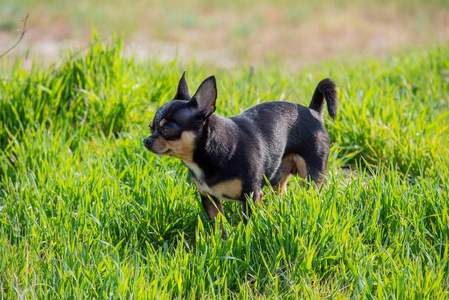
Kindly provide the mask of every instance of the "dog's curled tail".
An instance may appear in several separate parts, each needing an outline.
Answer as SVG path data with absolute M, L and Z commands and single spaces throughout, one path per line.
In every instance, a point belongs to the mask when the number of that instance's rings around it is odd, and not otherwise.
M 320 81 L 317 86 L 312 98 L 309 108 L 318 112 L 322 118 L 323 114 L 324 108 L 324 99 L 326 100 L 329 114 L 334 119 L 336 118 L 338 101 L 337 96 L 336 86 L 334 82 L 328 78 L 327 78 Z

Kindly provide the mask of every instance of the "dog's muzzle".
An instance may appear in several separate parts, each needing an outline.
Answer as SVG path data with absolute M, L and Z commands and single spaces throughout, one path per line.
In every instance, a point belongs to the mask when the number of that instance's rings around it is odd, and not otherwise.
M 150 136 L 150 137 L 145 138 L 143 141 L 144 145 L 147 149 L 151 151 L 152 150 L 151 148 L 155 140 L 154 138 Z

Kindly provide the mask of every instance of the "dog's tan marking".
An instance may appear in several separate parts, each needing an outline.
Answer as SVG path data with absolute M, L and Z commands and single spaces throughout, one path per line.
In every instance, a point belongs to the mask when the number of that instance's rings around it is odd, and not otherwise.
M 202 204 L 206 212 L 211 220 L 215 220 L 220 212 L 224 217 L 224 212 L 222 204 L 218 197 L 210 197 L 213 199 L 206 199 L 204 198 L 209 196 L 207 195 L 209 194 L 207 190 L 211 189 L 206 185 L 201 184 L 200 182 L 193 177 L 192 178 L 192 179 L 196 187 L 202 196 L 201 198 L 202 200 Z M 222 237 L 225 238 L 225 233 L 224 229 L 223 224 L 224 223 L 220 222 L 220 227 L 222 231 Z M 216 226 L 215 221 L 213 224 L 212 222 L 213 229 L 215 232 Z
M 213 195 L 217 195 L 218 198 L 220 194 L 221 196 L 226 195 L 225 197 L 231 199 L 236 199 L 234 200 L 240 199 L 242 190 L 242 181 L 238 179 L 231 179 L 233 180 L 229 180 L 221 182 L 210 187 L 210 189 Z
M 159 123 L 160 128 L 162 128 L 166 122 L 166 119 L 162 119 Z
M 264 194 L 261 187 L 259 189 L 259 197 L 255 197 L 255 199 L 254 197 L 255 203 L 253 203 L 257 205 L 260 204 L 262 197 L 263 199 Z
M 196 136 L 194 132 L 188 131 L 184 131 L 181 135 L 180 139 L 173 141 L 167 140 L 166 143 L 170 152 L 168 155 L 182 160 L 187 163 L 192 163 L 193 159 L 194 144 Z
M 202 180 L 204 176 L 202 169 L 195 163 L 193 162 L 185 162 L 184 160 L 185 165 L 189 168 L 189 170 L 195 174 L 196 178 L 199 178 L 197 179 Z
M 234 200 L 238 201 L 241 197 L 242 189 L 242 181 L 238 179 L 234 179 L 221 182 L 214 185 L 210 187 L 206 184 L 201 182 L 194 178 L 192 178 L 195 185 L 200 193 L 200 194 L 205 195 L 210 194 L 208 195 L 214 196 L 218 198 L 223 198 L 227 200 Z
M 160 136 L 158 136 L 154 141 L 152 148 L 153 153 L 157 154 L 158 155 L 162 155 L 166 154 L 167 151 L 169 151 L 169 148 L 164 138 Z
M 202 184 L 201 186 L 201 182 L 200 184 L 196 179 L 192 177 L 192 179 L 197 189 L 200 193 L 200 194 L 204 195 L 208 195 L 207 194 L 206 190 Z
M 217 198 L 213 197 L 210 199 L 206 196 L 207 197 L 203 196 L 201 197 L 203 207 L 211 220 L 216 221 L 218 214 L 221 214 L 224 218 L 224 212 L 221 201 Z M 224 230 L 223 223 L 224 222 L 220 222 L 220 227 L 222 231 L 222 236 L 224 239 L 226 235 Z M 212 223 L 213 228 L 214 232 L 216 228 L 216 222 Z
M 294 175 L 298 174 L 301 178 L 306 179 L 307 177 L 307 166 L 305 161 L 300 155 L 296 154 L 292 154 L 287 156 L 282 159 L 280 167 L 279 167 L 282 171 L 284 175 L 282 177 L 280 181 L 277 185 L 273 187 L 275 192 L 280 189 L 281 195 L 287 191 L 287 183 L 292 174 Z
M 292 158 L 296 165 L 296 171 L 299 176 L 304 179 L 308 178 L 307 177 L 308 172 L 307 171 L 307 166 L 305 161 L 302 157 L 298 155 L 294 155 L 293 158 Z
M 291 176 L 291 174 L 289 173 L 285 174 L 284 175 L 279 183 L 279 184 L 274 187 L 274 191 L 278 191 L 280 189 L 281 194 L 286 193 L 287 191 L 287 185 L 288 181 Z

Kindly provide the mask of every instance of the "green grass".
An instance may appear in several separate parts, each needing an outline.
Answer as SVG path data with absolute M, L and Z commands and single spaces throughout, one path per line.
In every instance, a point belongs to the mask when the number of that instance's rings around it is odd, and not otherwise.
M 105 46 L 95 35 L 89 49 L 81 54 L 69 52 L 63 62 L 47 67 L 36 66 L 26 71 L 18 61 L 10 68 L 3 67 L 0 90 L 0 293 L 3 298 L 96 299 L 212 298 L 411 299 L 447 299 L 449 295 L 449 167 L 449 108 L 449 45 L 440 45 L 423 52 L 410 51 L 382 61 L 334 62 L 322 63 L 295 74 L 279 65 L 257 69 L 237 68 L 233 70 L 211 69 L 192 62 L 187 69 L 187 80 L 193 91 L 207 75 L 214 73 L 218 81 L 219 96 L 217 112 L 225 116 L 233 115 L 258 102 L 283 99 L 308 105 L 318 80 L 331 76 L 340 87 L 340 108 L 335 122 L 326 116 L 326 123 L 332 142 L 328 176 L 322 188 L 304 189 L 298 180 L 291 180 L 288 192 L 282 201 L 277 196 L 266 196 L 245 228 L 241 222 L 239 204 L 225 203 L 227 240 L 213 232 L 185 167 L 176 159 L 156 157 L 142 147 L 142 139 L 149 134 L 148 123 L 157 108 L 173 96 L 175 87 L 183 68 L 175 61 L 166 63 L 153 58 L 141 63 L 122 57 L 120 38 Z M 350 172 L 342 172 L 349 166 L 354 169 Z

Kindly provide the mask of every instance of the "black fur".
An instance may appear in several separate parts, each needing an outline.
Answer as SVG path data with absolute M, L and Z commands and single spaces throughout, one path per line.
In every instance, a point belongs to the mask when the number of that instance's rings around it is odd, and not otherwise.
M 193 97 L 191 97 L 183 74 L 179 84 L 175 100 L 167 103 L 159 109 L 155 116 L 154 122 L 155 126 L 153 135 L 144 140 L 147 148 L 151 150 L 146 141 L 161 130 L 157 125 L 164 118 L 169 124 L 173 123 L 179 128 L 179 132 L 188 131 L 195 133 L 192 161 L 185 162 L 191 171 L 192 177 L 204 187 L 209 188 L 226 181 L 237 179 L 241 182 L 241 192 L 239 196 L 231 196 L 223 192 L 220 196 L 243 202 L 244 223 L 251 213 L 247 208 L 246 202 L 249 196 L 256 202 L 261 198 L 261 188 L 266 184 L 265 176 L 272 186 L 276 186 L 286 174 L 298 174 L 297 168 L 287 169 L 283 168 L 283 160 L 292 154 L 301 157 L 306 163 L 307 179 L 319 184 L 326 171 L 329 152 L 329 138 L 323 123 L 324 98 L 326 100 L 329 113 L 333 119 L 337 115 L 337 95 L 335 85 L 330 79 L 324 79 L 318 85 L 313 95 L 309 108 L 294 103 L 278 101 L 262 103 L 248 109 L 239 115 L 228 118 L 224 118 L 214 113 L 217 94 L 215 80 L 213 76 L 205 80 Z M 209 210 L 214 209 L 207 200 L 207 192 L 202 192 L 202 203 L 209 216 L 215 215 Z M 219 203 L 218 196 L 211 194 L 212 200 Z
M 185 71 L 184 71 L 181 78 L 179 83 L 178 86 L 177 92 L 174 98 L 174 100 L 190 100 L 191 98 L 187 83 L 185 79 Z

